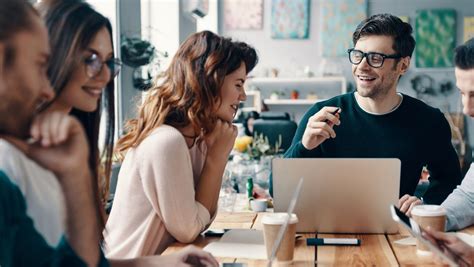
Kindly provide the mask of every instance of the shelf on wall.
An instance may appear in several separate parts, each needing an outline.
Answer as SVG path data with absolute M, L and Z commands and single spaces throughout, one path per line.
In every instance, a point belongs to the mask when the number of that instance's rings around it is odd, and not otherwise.
M 255 83 L 267 83 L 272 84 L 272 83 L 276 84 L 285 83 L 300 83 L 327 82 L 335 82 L 337 81 L 345 83 L 346 81 L 345 77 L 341 76 L 325 76 L 323 77 L 269 77 L 253 77 L 248 79 L 248 82 Z
M 309 86 L 313 86 L 318 84 L 335 83 L 340 83 L 340 93 L 347 93 L 347 82 L 345 77 L 341 76 L 325 76 L 323 77 L 261 77 L 252 77 L 247 80 L 246 87 L 249 88 L 256 87 L 264 91 L 268 88 L 274 88 L 275 86 L 284 87 L 301 85 L 306 87 Z
M 341 76 L 325 76 L 323 77 L 255 77 L 249 78 L 245 84 L 247 93 L 254 90 L 260 93 L 260 103 L 262 102 L 267 106 L 270 111 L 284 112 L 288 112 L 295 121 L 299 122 L 307 110 L 316 103 L 335 96 L 346 93 L 347 89 L 347 82 L 345 77 Z M 295 90 L 299 93 L 299 99 L 289 99 Z M 275 93 L 281 97 L 276 100 L 272 100 L 271 96 Z M 249 102 L 245 106 L 256 106 L 255 101 L 253 105 L 249 99 L 245 102 Z M 306 99 L 312 95 L 317 95 L 318 99 Z
M 312 105 L 318 102 L 326 100 L 327 99 L 275 99 L 277 100 L 271 99 L 264 99 L 264 103 L 267 105 Z

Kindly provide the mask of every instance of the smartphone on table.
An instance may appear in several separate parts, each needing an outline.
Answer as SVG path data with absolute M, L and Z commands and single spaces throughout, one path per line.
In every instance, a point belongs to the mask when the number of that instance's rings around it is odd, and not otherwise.
M 412 234 L 416 238 L 422 243 L 428 247 L 431 251 L 444 260 L 451 266 L 460 266 L 456 261 L 461 259 L 462 260 L 460 256 L 453 256 L 456 258 L 452 258 L 445 254 L 439 244 L 434 244 L 429 240 L 422 236 L 422 233 L 426 231 L 414 221 L 396 207 L 393 205 L 390 206 L 392 217 L 393 219 L 400 224 Z M 451 251 L 452 256 L 457 254 Z M 445 245 L 443 248 L 449 250 Z
M 230 230 L 231 229 L 207 229 L 207 230 L 203 232 L 203 235 L 207 237 L 219 237 L 223 236 L 226 232 Z

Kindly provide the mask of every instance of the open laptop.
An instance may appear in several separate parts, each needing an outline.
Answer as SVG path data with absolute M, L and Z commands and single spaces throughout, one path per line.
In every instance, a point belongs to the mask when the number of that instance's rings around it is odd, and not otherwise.
M 272 163 L 274 208 L 276 212 L 286 211 L 293 193 L 289 188 L 294 188 L 298 182 L 300 177 L 305 177 L 305 184 L 301 192 L 294 212 L 298 217 L 297 232 L 344 233 L 395 233 L 399 229 L 391 217 L 389 206 L 398 202 L 399 196 L 400 177 L 401 163 L 399 159 L 339 158 L 313 158 L 311 159 L 274 159 Z

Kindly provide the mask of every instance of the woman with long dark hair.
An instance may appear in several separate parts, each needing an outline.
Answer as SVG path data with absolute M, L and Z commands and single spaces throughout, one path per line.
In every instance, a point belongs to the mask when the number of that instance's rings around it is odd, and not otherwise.
M 47 108 L 45 112 L 54 111 L 61 111 L 69 113 L 78 118 L 85 130 L 88 138 L 90 151 L 89 164 L 97 186 L 94 193 L 103 205 L 107 202 L 114 137 L 114 78 L 120 70 L 121 64 L 120 60 L 114 58 L 112 28 L 109 20 L 82 1 L 44 1 L 38 6 L 48 29 L 53 55 L 50 60 L 48 73 L 52 86 L 56 93 L 56 97 Z M 105 138 L 102 146 L 103 152 L 99 151 L 99 129 L 101 118 L 106 120 L 105 129 Z M 104 208 L 100 207 L 102 227 L 105 223 Z M 105 117 L 101 116 L 104 109 Z
M 96 196 L 102 200 L 99 215 L 101 226 L 104 227 L 105 219 L 103 206 L 107 200 L 113 144 L 114 124 L 114 77 L 118 74 L 121 64 L 119 60 L 114 58 L 111 26 L 109 20 L 82 1 L 76 0 L 62 0 L 54 1 L 41 10 L 50 34 L 51 50 L 61 52 L 51 59 L 48 71 L 51 83 L 56 92 L 57 96 L 44 112 L 55 111 L 69 112 L 80 120 L 86 131 L 91 153 L 89 160 L 90 167 L 96 180 Z M 203 260 L 203 265 L 212 266 L 216 263 L 209 254 L 193 248 L 189 248 L 181 253 L 160 259 L 156 258 L 138 258 L 129 262 L 137 265 L 151 263 L 176 263 L 189 257 L 195 257 Z M 101 155 L 98 141 L 100 120 L 102 115 L 102 108 L 106 111 L 105 141 Z
M 107 255 L 116 258 L 123 258 L 159 254 L 175 240 L 187 243 L 191 242 L 210 224 L 216 213 L 222 175 L 230 152 L 233 146 L 237 131 L 232 122 L 240 102 L 246 99 L 244 85 L 247 75 L 257 63 L 257 56 L 255 50 L 246 44 L 221 37 L 209 31 L 204 31 L 192 35 L 181 45 L 168 68 L 148 93 L 138 111 L 138 118 L 129 121 L 127 128 L 128 132 L 118 141 L 118 150 L 125 155 L 120 172 L 113 207 L 106 226 L 105 239 L 107 246 Z
M 93 190 L 96 200 L 99 198 L 99 189 L 105 188 L 97 183 L 99 160 L 98 136 L 99 132 L 99 122 L 103 103 L 108 111 L 108 120 L 106 142 L 104 149 L 107 160 L 105 170 L 109 169 L 112 150 L 113 122 L 113 79 L 118 72 L 120 65 L 120 61 L 114 58 L 110 22 L 82 0 L 61 0 L 51 1 L 45 0 L 40 4 L 39 8 L 50 34 L 51 40 L 52 56 L 48 61 L 49 67 L 46 71 L 56 92 L 56 96 L 52 102 L 40 105 L 43 115 L 57 115 L 63 113 L 72 113 L 80 120 L 87 133 L 90 155 L 89 164 L 94 182 Z M 10 177 L 20 188 L 27 202 L 27 212 L 32 218 L 37 229 L 51 246 L 57 245 L 66 228 L 66 214 L 63 193 L 56 179 L 56 174 L 44 168 L 28 158 L 18 156 L 17 149 L 3 141 L 0 146 L 3 153 L 12 155 L 7 160 L 0 162 L 0 167 L 8 172 Z M 187 263 L 198 262 L 206 266 L 218 266 L 216 260 L 208 253 L 193 247 L 189 247 L 177 253 L 165 256 L 110 261 L 112 266 L 150 266 L 157 264 L 167 266 L 174 266 Z M 101 220 L 101 231 L 104 225 L 103 206 L 97 201 L 96 216 Z M 55 127 L 51 124 L 45 124 L 42 130 L 45 134 L 54 131 Z M 96 239 L 102 235 L 98 231 Z M 100 246 L 96 244 L 81 244 L 86 245 Z
M 49 32 L 51 51 L 51 55 L 46 66 L 45 70 L 55 92 L 56 97 L 50 103 L 43 103 L 37 108 L 42 112 L 55 112 L 72 113 L 79 119 L 86 132 L 90 152 L 89 165 L 93 179 L 93 193 L 99 206 L 96 210 L 100 225 L 103 230 L 105 223 L 104 208 L 100 203 L 100 192 L 105 192 L 108 186 L 107 182 L 99 182 L 99 149 L 98 139 L 101 114 L 101 104 L 107 108 L 107 130 L 104 147 L 105 170 L 102 181 L 107 181 L 110 170 L 110 162 L 113 146 L 114 113 L 113 96 L 113 79 L 120 66 L 119 61 L 113 58 L 113 53 L 110 23 L 107 19 L 90 7 L 87 3 L 77 0 L 66 0 L 56 1 L 46 0 L 41 2 L 38 8 Z M 32 218 L 38 231 L 42 234 L 50 245 L 56 245 L 65 231 L 66 214 L 63 194 L 54 173 L 43 168 L 34 162 L 20 157 L 12 157 L 8 160 L 0 162 L 0 167 L 5 170 L 13 181 L 18 184 L 25 197 L 28 213 Z M 14 147 L 4 145 L 2 153 L 14 155 Z M 30 179 L 26 177 L 35 177 Z

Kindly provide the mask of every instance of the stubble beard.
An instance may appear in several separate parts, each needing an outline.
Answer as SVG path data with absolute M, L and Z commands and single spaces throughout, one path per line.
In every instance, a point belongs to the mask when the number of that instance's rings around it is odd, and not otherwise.
M 379 99 L 383 99 L 388 95 L 390 91 L 395 85 L 397 81 L 395 79 L 392 83 L 388 84 L 378 84 L 376 85 L 372 88 L 364 88 L 360 89 L 359 86 L 356 90 L 359 96 L 372 99 L 375 100 Z

